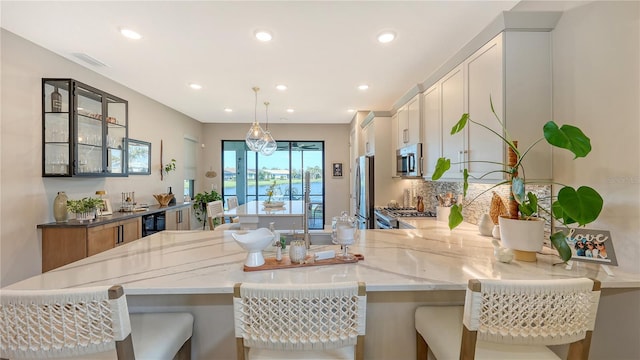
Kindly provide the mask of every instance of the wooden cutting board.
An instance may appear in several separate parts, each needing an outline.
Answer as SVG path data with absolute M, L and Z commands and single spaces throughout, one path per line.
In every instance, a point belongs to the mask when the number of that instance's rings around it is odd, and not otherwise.
M 344 260 L 336 258 L 326 259 L 322 260 L 310 261 L 312 255 L 307 255 L 305 263 L 291 263 L 289 256 L 283 255 L 282 260 L 278 261 L 273 257 L 265 258 L 265 264 L 255 267 L 244 266 L 244 270 L 245 272 L 266 270 L 283 269 L 305 267 L 311 266 L 332 265 L 339 264 L 356 263 L 364 260 L 364 256 L 361 254 L 353 254 L 356 259 L 348 260 Z

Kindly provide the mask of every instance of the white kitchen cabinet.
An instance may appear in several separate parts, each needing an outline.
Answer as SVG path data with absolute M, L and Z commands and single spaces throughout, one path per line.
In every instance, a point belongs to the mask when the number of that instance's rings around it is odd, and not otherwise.
M 409 145 L 417 144 L 421 142 L 421 134 L 420 93 L 406 103 L 405 105 L 398 109 L 397 114 L 397 144 L 396 148 L 400 148 Z
M 546 32 L 531 32 L 509 31 L 500 34 L 465 61 L 468 93 L 467 111 L 471 119 L 482 123 L 502 135 L 502 127 L 498 122 L 490 108 L 489 97 L 491 97 L 496 114 L 505 124 L 509 137 L 519 142 L 519 149 L 523 151 L 541 137 L 543 125 L 552 118 L 551 95 L 551 69 L 550 34 Z M 476 160 L 505 162 L 507 155 L 507 149 L 499 138 L 488 130 L 472 124 L 469 128 L 467 148 L 470 174 L 478 176 L 492 170 L 502 170 L 496 165 L 477 163 Z M 523 163 L 528 179 L 552 179 L 551 157 L 551 146 L 542 141 L 528 154 Z M 484 179 L 502 179 L 506 176 L 502 173 L 494 173 Z
M 397 110 L 396 114 L 397 128 L 396 135 L 397 133 L 396 149 L 400 149 L 406 145 L 408 141 L 408 116 L 406 107 L 404 106 Z
M 542 126 L 551 119 L 551 70 L 550 37 L 548 32 L 531 32 L 515 31 L 501 33 L 482 47 L 449 73 L 430 87 L 423 95 L 424 108 L 425 170 L 425 177 L 430 178 L 434 169 L 437 150 L 441 147 L 441 156 L 452 160 L 451 168 L 443 178 L 461 178 L 465 162 L 471 176 L 476 178 L 489 172 L 495 171 L 482 179 L 496 181 L 506 178 L 500 163 L 504 163 L 507 155 L 507 149 L 501 139 L 489 130 L 470 122 L 464 130 L 455 135 L 450 134 L 451 129 L 459 120 L 463 113 L 469 113 L 470 119 L 486 126 L 499 134 L 503 135 L 502 126 L 491 111 L 490 98 L 497 116 L 504 122 L 510 138 L 519 142 L 519 149 L 523 151 L 542 136 Z M 551 179 L 551 147 L 542 141 L 529 153 L 523 162 L 528 179 Z M 438 113 L 440 117 L 441 139 L 437 139 Z M 486 164 L 487 161 L 500 164 Z
M 366 155 L 366 141 L 367 141 L 363 126 L 365 119 L 369 113 L 369 111 L 359 111 L 354 114 L 352 121 L 354 124 L 354 142 L 356 153 L 354 159 L 359 156 L 363 156 Z
M 391 200 L 399 201 L 402 196 L 402 192 L 405 184 L 401 178 L 394 177 L 395 173 L 391 174 L 391 169 L 395 170 L 395 150 L 392 149 L 392 119 L 390 113 L 385 111 L 371 111 L 362 121 L 359 126 L 363 133 L 366 131 L 366 135 L 369 140 L 371 152 L 368 156 L 374 156 L 374 206 L 384 206 Z
M 441 81 L 436 84 L 423 93 L 423 151 L 424 167 L 423 171 L 425 179 L 431 179 L 436 166 L 438 158 L 442 156 L 442 137 L 441 104 Z
M 364 144 L 364 154 L 368 156 L 373 156 L 375 153 L 375 141 L 376 135 L 374 126 L 375 126 L 373 121 L 371 121 L 362 130 L 363 134 Z
M 462 66 L 459 66 L 446 75 L 441 81 L 441 106 L 442 156 L 451 159 L 452 163 L 451 168 L 445 175 L 448 178 L 461 178 L 463 173 L 465 154 L 465 132 L 460 132 L 454 135 L 450 133 L 453 126 L 458 122 L 465 110 L 464 72 Z
M 466 72 L 467 94 L 467 110 L 471 119 L 481 123 L 499 134 L 503 134 L 502 126 L 497 120 L 491 110 L 490 98 L 499 118 L 503 119 L 504 94 L 502 84 L 503 80 L 502 37 L 498 36 L 484 46 L 465 61 L 464 65 Z M 502 167 L 496 163 L 502 163 L 505 149 L 502 140 L 485 128 L 470 122 L 466 129 L 467 140 L 465 157 L 468 162 L 469 173 L 474 176 L 481 176 L 486 173 L 497 171 L 487 175 L 485 179 L 503 179 Z
M 462 171 L 464 167 L 465 143 L 465 136 L 464 131 L 454 135 L 450 134 L 451 129 L 459 120 L 465 109 L 464 73 L 463 66 L 459 65 L 423 93 L 423 136 L 424 140 L 423 153 L 425 167 L 424 176 L 428 181 L 435 170 L 438 158 L 443 157 L 451 159 L 452 168 L 445 174 L 445 178 L 454 179 L 462 177 Z
M 399 121 L 398 114 L 397 112 L 392 116 L 391 121 L 391 141 L 392 145 L 391 149 L 392 149 L 394 153 L 393 155 L 395 156 L 395 150 L 399 148 L 400 146 L 398 129 L 399 127 Z M 394 175 L 395 173 L 395 168 L 394 170 Z

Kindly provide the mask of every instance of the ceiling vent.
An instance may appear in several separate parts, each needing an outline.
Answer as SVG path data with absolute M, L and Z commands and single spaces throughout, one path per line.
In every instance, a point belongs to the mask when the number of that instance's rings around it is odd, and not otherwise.
M 86 63 L 93 66 L 98 67 L 109 67 L 106 64 L 84 53 L 73 53 L 72 55 Z

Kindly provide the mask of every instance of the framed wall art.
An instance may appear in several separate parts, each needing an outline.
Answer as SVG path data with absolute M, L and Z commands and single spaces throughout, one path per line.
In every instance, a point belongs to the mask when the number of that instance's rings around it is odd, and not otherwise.
M 139 140 L 132 139 L 128 139 L 128 175 L 151 175 L 151 143 Z
M 99 216 L 112 215 L 113 211 L 112 206 L 109 199 L 102 199 L 102 203 L 103 204 L 98 207 L 98 214 Z
M 343 175 L 343 164 L 341 163 L 333 163 L 332 166 L 332 173 L 333 177 L 342 177 Z

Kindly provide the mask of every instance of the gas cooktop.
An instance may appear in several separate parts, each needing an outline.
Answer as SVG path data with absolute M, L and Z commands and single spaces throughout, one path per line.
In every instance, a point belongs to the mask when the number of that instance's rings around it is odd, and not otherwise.
M 436 217 L 435 213 L 431 211 L 419 212 L 414 207 L 402 208 L 396 208 L 383 207 L 376 209 L 385 215 L 390 218 L 409 217 Z

